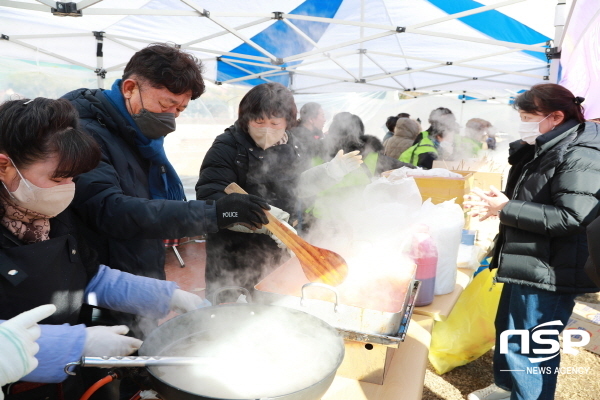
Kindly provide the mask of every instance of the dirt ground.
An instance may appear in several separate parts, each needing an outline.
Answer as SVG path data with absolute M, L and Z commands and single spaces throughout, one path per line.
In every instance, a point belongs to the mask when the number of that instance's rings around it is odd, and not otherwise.
M 465 399 L 470 392 L 486 387 L 493 382 L 492 363 L 492 350 L 485 355 L 471 363 L 453 370 L 441 376 L 436 373 L 430 364 L 426 373 L 423 396 L 423 400 L 458 400 Z M 577 355 L 562 354 L 561 367 L 590 367 L 589 371 L 585 374 L 559 374 L 556 396 L 556 400 L 600 400 L 600 356 L 582 349 Z M 578 300 L 590 303 L 600 303 L 600 294 L 589 294 L 578 297 Z

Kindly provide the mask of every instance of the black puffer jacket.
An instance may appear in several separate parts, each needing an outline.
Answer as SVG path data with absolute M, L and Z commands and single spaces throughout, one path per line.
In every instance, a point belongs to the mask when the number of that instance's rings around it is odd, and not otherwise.
M 269 204 L 284 210 L 293 216 L 296 201 L 295 190 L 300 174 L 305 167 L 290 134 L 288 144 L 274 146 L 264 150 L 257 146 L 247 132 L 243 131 L 237 123 L 217 137 L 203 160 L 196 188 L 197 199 L 218 199 L 226 195 L 223 189 L 234 181 L 247 192 L 264 198 Z M 244 233 L 227 230 L 223 230 L 207 236 L 206 284 L 208 293 L 221 286 L 242 286 L 250 290 L 267 272 L 281 264 L 287 252 L 280 250 L 271 238 L 264 234 Z
M 198 235 L 217 231 L 215 204 L 195 201 L 150 200 L 148 181 L 148 163 L 140 154 L 134 142 L 135 130 L 99 90 L 78 89 L 63 96 L 75 106 L 79 113 L 82 127 L 95 138 L 102 148 L 102 160 L 97 168 L 76 178 L 76 195 L 71 207 L 84 223 L 79 229 L 88 242 L 98 253 L 100 262 L 113 268 L 139 275 L 164 279 L 164 239 Z
M 310 159 L 314 157 L 323 157 L 325 148 L 324 145 L 324 137 L 323 132 L 317 129 L 311 130 L 303 126 L 298 126 L 291 129 L 290 132 L 294 137 L 294 142 L 298 149 L 299 152 L 303 158 Z
M 550 291 L 572 293 L 594 292 L 599 290 L 584 272 L 584 265 L 588 256 L 585 228 L 600 212 L 600 125 L 593 123 L 579 124 L 575 121 L 567 121 L 557 129 L 538 138 L 534 153 L 530 152 L 535 146 L 515 142 L 511 145 L 512 153 L 509 159 L 513 165 L 507 184 L 507 195 L 511 199 L 500 213 L 501 230 L 495 253 L 493 266 L 498 266 L 498 281 L 531 286 Z

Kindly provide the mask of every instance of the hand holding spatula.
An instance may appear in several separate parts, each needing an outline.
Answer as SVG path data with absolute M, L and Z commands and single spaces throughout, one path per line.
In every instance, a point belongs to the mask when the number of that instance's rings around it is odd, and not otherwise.
M 282 223 L 270 213 L 265 210 L 265 214 L 270 222 L 264 226 L 269 230 L 291 250 L 296 255 L 307 278 L 313 282 L 322 282 L 336 287 L 344 281 L 348 273 L 348 267 L 344 259 L 337 253 L 311 245 L 301 238 Z M 225 193 L 229 194 L 236 193 L 247 194 L 237 183 L 232 183 L 225 188 Z

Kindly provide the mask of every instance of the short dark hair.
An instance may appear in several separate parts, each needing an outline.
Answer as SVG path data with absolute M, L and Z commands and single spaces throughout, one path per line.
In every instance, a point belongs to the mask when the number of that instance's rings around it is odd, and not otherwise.
M 341 112 L 335 115 L 329 128 L 328 134 L 326 137 L 327 152 L 333 157 L 341 148 L 345 152 L 352 151 L 363 146 L 363 142 L 361 139 L 365 134 L 365 128 L 361 119 L 356 115 L 346 112 Z
M 410 114 L 406 113 L 400 113 L 396 116 L 399 118 L 410 118 Z
M 202 62 L 192 55 L 179 49 L 174 45 L 166 43 L 154 43 L 134 54 L 127 64 L 124 71 L 123 80 L 136 77 L 148 82 L 151 86 L 159 89 L 164 87 L 174 94 L 183 94 L 190 90 L 192 94 L 191 99 L 194 100 L 201 96 L 205 91 L 205 84 L 202 76 L 203 68 Z
M 248 130 L 248 122 L 273 117 L 286 119 L 286 130 L 296 126 L 297 108 L 291 91 L 281 84 L 272 82 L 258 85 L 249 90 L 239 103 L 238 118 L 239 125 L 246 133 Z
M 560 85 L 551 83 L 541 84 L 532 86 L 530 90 L 524 92 L 517 97 L 513 105 L 516 110 L 520 110 L 529 113 L 548 115 L 555 111 L 562 111 L 564 114 L 564 123 L 568 120 L 574 119 L 581 123 L 585 121 L 581 104 L 583 98 L 576 98 L 570 90 Z
M 40 97 L 32 100 L 27 99 L 8 101 L 0 105 L 0 152 L 9 156 L 17 168 L 22 168 L 45 159 L 55 153 L 58 157 L 58 165 L 52 177 L 57 178 L 73 177 L 91 170 L 97 166 L 101 158 L 101 151 L 96 141 L 79 127 L 79 114 L 67 99 L 54 100 Z M 0 190 L 6 190 L 1 185 Z
M 298 124 L 301 124 L 307 120 L 318 116 L 318 113 L 322 108 L 320 104 L 315 102 L 310 102 L 303 105 L 300 110 L 300 119 L 298 120 Z
M 445 107 L 439 107 L 431 111 L 429 118 L 429 122 L 431 123 L 436 117 L 439 117 L 445 115 L 453 115 L 452 111 L 449 109 Z
M 392 116 L 388 117 L 385 124 L 388 130 L 389 131 L 393 132 L 396 125 L 397 121 L 399 118 L 398 116 Z

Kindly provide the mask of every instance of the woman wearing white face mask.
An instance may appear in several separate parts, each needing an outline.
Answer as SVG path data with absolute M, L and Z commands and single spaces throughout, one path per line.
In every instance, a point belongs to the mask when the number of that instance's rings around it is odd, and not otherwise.
M 79 128 L 77 112 L 67 100 L 36 99 L 9 101 L 0 106 L 0 323 L 32 308 L 51 303 L 56 312 L 40 321 L 41 335 L 39 339 L 38 366 L 19 382 L 2 387 L 7 399 L 77 399 L 85 391 L 79 378 L 68 378 L 63 369 L 66 363 L 78 360 L 81 356 L 128 355 L 138 349 L 142 342 L 136 338 L 124 336 L 129 329 L 125 326 L 100 326 L 90 327 L 80 324 L 80 310 L 85 302 L 119 311 L 157 318 L 163 317 L 171 310 L 183 312 L 196 308 L 203 301 L 198 296 L 179 290 L 174 283 L 136 276 L 99 265 L 95 256 L 80 238 L 74 227 L 75 215 L 67 208 L 75 193 L 73 177 L 93 169 L 100 160 L 100 149 L 94 140 Z
M 535 85 L 517 98 L 514 105 L 521 117 L 521 140 L 511 143 L 509 161 L 511 168 L 504 193 L 492 187 L 488 194 L 477 188 L 465 203 L 466 207 L 477 207 L 482 219 L 492 216 L 499 216 L 500 229 L 491 267 L 498 268 L 497 281 L 505 283 L 496 317 L 496 344 L 494 356 L 494 384 L 469 395 L 468 400 L 533 399 L 549 400 L 554 398 L 560 357 L 558 352 L 547 354 L 548 347 L 531 340 L 529 353 L 522 348 L 521 337 L 516 335 L 509 336 L 507 351 L 502 351 L 500 335 L 507 330 L 530 330 L 546 322 L 556 334 L 544 334 L 544 338 L 557 340 L 572 312 L 577 294 L 595 292 L 599 290 L 586 274 L 584 268 L 588 255 L 585 227 L 599 214 L 600 172 L 600 131 L 598 123 L 584 122 L 581 104 L 583 98 L 574 96 L 567 88 L 554 84 Z M 527 373 L 529 367 L 537 367 L 552 372 L 543 374 Z
M 221 135 L 217 137 L 203 160 L 196 189 L 197 200 L 217 200 L 226 196 L 223 189 L 234 181 L 249 193 L 264 198 L 271 206 L 271 213 L 283 222 L 292 224 L 290 214 L 294 214 L 297 198 L 314 195 L 324 188 L 334 185 L 346 174 L 360 166 L 361 158 L 357 153 L 341 154 L 332 161 L 304 172 L 307 167 L 309 155 L 302 155 L 292 136 L 286 132 L 297 124 L 297 109 L 291 92 L 279 83 L 267 83 L 256 86 L 245 95 L 239 106 L 238 120 Z M 279 247 L 265 228 L 253 231 L 241 225 L 236 225 L 228 229 L 207 236 L 206 286 L 209 293 L 222 286 L 241 286 L 251 290 L 264 274 L 281 264 L 287 256 L 287 252 Z

